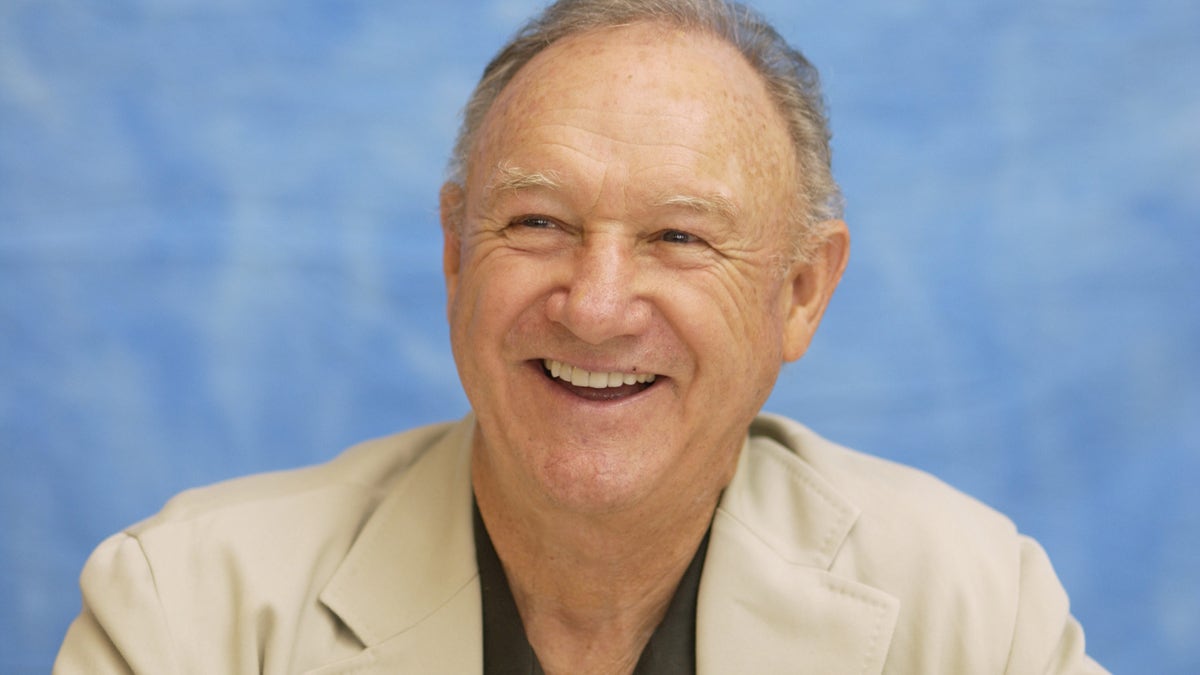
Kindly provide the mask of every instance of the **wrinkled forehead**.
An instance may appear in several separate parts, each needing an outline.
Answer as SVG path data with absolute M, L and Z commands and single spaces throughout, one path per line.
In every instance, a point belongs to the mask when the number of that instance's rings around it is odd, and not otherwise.
M 469 181 L 480 180 L 529 144 L 552 144 L 554 133 L 585 130 L 616 143 L 659 147 L 666 159 L 684 150 L 728 165 L 748 185 L 790 180 L 794 173 L 794 156 L 786 125 L 760 76 L 731 44 L 708 34 L 657 23 L 642 23 L 581 33 L 564 38 L 543 50 L 521 69 L 499 95 L 484 120 L 468 166 Z

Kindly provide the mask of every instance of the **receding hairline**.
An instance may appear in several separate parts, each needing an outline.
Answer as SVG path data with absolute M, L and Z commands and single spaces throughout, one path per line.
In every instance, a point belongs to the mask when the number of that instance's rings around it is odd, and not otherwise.
M 731 45 L 744 56 L 768 88 L 769 97 L 783 115 L 796 161 L 795 201 L 786 217 L 793 225 L 797 258 L 809 259 L 833 222 L 840 222 L 843 210 L 842 194 L 832 174 L 829 125 L 818 72 L 802 53 L 792 47 L 762 15 L 738 0 L 557 0 L 528 21 L 492 58 L 468 100 L 447 171 L 447 181 L 466 188 L 468 163 L 479 158 L 472 151 L 485 115 L 492 110 L 500 95 L 529 61 L 557 41 L 586 33 L 645 23 L 660 23 L 691 33 L 708 35 Z

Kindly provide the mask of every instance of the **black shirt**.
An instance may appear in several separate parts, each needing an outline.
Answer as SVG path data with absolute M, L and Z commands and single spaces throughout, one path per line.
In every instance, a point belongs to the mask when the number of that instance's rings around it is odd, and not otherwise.
M 474 509 L 474 534 L 480 579 L 483 620 L 483 675 L 545 675 L 528 640 L 504 571 L 476 505 Z M 656 628 L 640 657 L 633 675 L 689 675 L 695 673 L 695 638 L 697 595 L 708 539 L 707 531 L 673 596 L 664 618 Z

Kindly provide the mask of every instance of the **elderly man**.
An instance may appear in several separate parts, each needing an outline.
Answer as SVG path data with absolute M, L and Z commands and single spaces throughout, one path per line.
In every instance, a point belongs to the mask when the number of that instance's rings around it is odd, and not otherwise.
M 167 673 L 947 673 L 1102 673 L 1084 653 L 1082 635 L 1044 553 L 1002 517 L 928 476 L 832 445 L 790 420 L 758 415 L 783 364 L 803 355 L 846 263 L 849 240 L 830 173 L 828 137 L 814 71 L 775 32 L 745 8 L 701 0 L 577 0 L 558 3 L 526 28 L 491 64 L 468 105 L 450 180 L 440 194 L 452 349 L 473 413 L 460 423 L 425 428 L 358 446 L 325 466 L 241 480 L 181 495 L 157 516 L 102 543 L 83 572 L 84 609 L 67 634 L 55 671 Z

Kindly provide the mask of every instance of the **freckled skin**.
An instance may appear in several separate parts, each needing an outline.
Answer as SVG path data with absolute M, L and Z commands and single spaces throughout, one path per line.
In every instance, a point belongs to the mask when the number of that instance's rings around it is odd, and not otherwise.
M 650 23 L 564 38 L 534 58 L 503 91 L 486 118 L 469 159 L 465 189 L 449 185 L 443 192 L 449 320 L 456 364 L 478 420 L 473 470 L 477 493 L 509 502 L 513 512 L 545 510 L 590 514 L 630 513 L 667 520 L 698 505 L 709 510 L 731 476 L 748 424 L 766 399 L 784 361 L 801 356 L 837 279 L 826 267 L 793 265 L 781 274 L 778 261 L 790 251 L 787 215 L 794 206 L 795 162 L 786 128 L 758 77 L 733 48 L 712 38 Z M 548 357 L 591 370 L 657 373 L 656 385 L 626 400 L 599 402 L 574 398 L 543 375 L 535 364 Z M 717 195 L 735 205 L 734 219 L 660 204 L 662 195 Z M 491 190 L 502 165 L 555 176 L 557 187 Z M 462 222 L 453 222 L 449 202 L 465 200 Z

